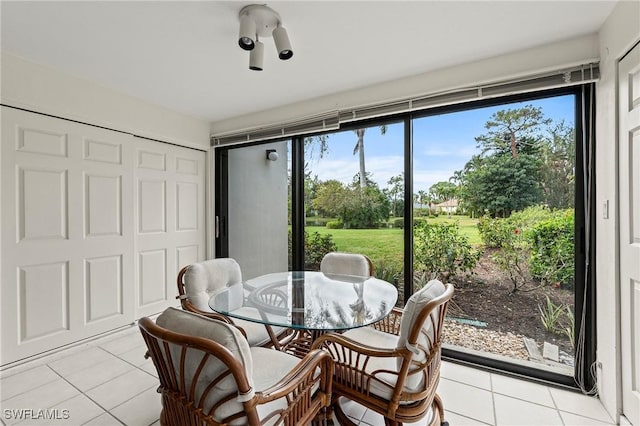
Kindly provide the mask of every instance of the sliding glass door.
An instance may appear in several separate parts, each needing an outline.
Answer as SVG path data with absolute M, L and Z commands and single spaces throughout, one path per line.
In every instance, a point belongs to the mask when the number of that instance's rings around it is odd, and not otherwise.
M 414 163 L 413 174 L 417 205 L 414 211 L 413 249 L 416 290 L 432 277 L 453 283 L 457 291 L 448 313 L 446 343 L 457 350 L 571 375 L 573 371 L 575 334 L 574 305 L 575 153 L 576 143 L 575 120 L 575 94 L 497 105 L 418 118 L 413 121 Z
M 271 272 L 299 269 L 318 270 L 322 257 L 330 250 L 365 254 L 372 260 L 376 276 L 392 283 L 399 289 L 398 306 L 433 278 L 454 284 L 456 291 L 448 313 L 444 347 L 446 356 L 571 385 L 575 371 L 583 379 L 595 351 L 595 343 L 577 333 L 593 324 L 593 304 L 586 258 L 585 228 L 589 209 L 584 190 L 593 167 L 582 137 L 589 124 L 581 120 L 585 89 L 578 88 L 463 104 L 343 126 L 340 131 L 296 136 L 290 140 L 272 141 L 216 149 L 216 177 L 217 257 L 231 256 L 240 262 L 245 280 Z

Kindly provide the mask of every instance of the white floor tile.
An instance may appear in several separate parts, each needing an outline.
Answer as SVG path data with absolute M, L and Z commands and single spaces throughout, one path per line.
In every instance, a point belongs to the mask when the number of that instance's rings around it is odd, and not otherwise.
M 486 423 L 483 423 L 475 419 L 473 419 L 450 412 L 445 411 L 445 420 L 452 426 L 469 426 L 482 425 L 486 425 Z
M 496 393 L 547 406 L 552 408 L 556 408 L 550 394 L 548 387 L 542 385 L 497 374 L 492 374 L 492 391 Z
M 360 425 L 381 426 L 385 426 L 384 416 L 375 412 L 367 409 L 364 414 L 360 421 Z
M 490 373 L 481 370 L 450 362 L 443 362 L 441 366 L 441 377 L 473 386 L 488 390 L 491 390 L 491 386 Z
M 139 331 L 136 333 L 130 332 L 121 337 L 97 344 L 99 347 L 113 354 L 118 355 L 129 351 L 135 348 L 140 348 L 143 352 L 143 356 L 146 346 L 142 336 Z
M 367 408 L 351 400 L 341 397 L 339 402 L 342 409 L 345 414 L 350 417 L 354 419 L 359 421 L 363 416 Z
M 135 367 L 111 354 L 110 357 L 104 361 L 100 362 L 89 368 L 66 375 L 64 378 L 80 390 L 84 392 L 105 383 L 114 378 L 135 369 Z
M 98 347 L 88 346 L 85 350 L 49 363 L 48 365 L 59 374 L 63 376 L 88 368 L 111 357 L 111 355 Z
M 607 423 L 601 422 L 597 420 L 585 417 L 570 413 L 560 411 L 560 415 L 563 421 L 565 426 L 589 426 L 593 425 L 595 426 L 612 425 L 615 423 Z
M 53 381 L 59 379 L 59 376 L 53 371 L 45 365 L 43 365 L 38 367 L 13 375 L 7 377 L 0 380 L 0 400 L 5 400 Z
M 598 398 L 581 394 L 580 393 L 554 388 L 550 388 L 550 392 L 558 410 L 571 413 L 601 421 L 609 424 L 612 420 L 602 405 Z
M 154 386 L 133 398 L 116 407 L 109 412 L 126 425 L 149 425 L 158 420 L 162 409 L 161 402 L 161 397 Z
M 58 425 L 71 426 L 80 426 L 89 420 L 106 412 L 90 400 L 85 395 L 79 395 L 71 399 L 63 402 L 51 408 L 51 413 L 53 417 L 49 419 L 43 419 L 36 421 L 27 421 L 19 423 L 17 425 L 52 426 Z
M 128 373 L 117 377 L 107 382 L 90 390 L 85 394 L 105 409 L 110 410 L 137 395 L 147 389 L 158 386 L 158 380 L 152 376 L 138 369 L 135 369 Z
M 25 419 L 21 418 L 15 419 L 13 414 L 9 420 L 6 415 L 8 410 L 23 409 L 36 411 L 47 409 L 81 394 L 72 386 L 61 378 L 58 379 L 4 401 L 2 403 L 2 415 L 3 421 L 9 426 Z
M 139 369 L 140 369 L 157 378 L 158 378 L 158 374 L 156 369 L 152 362 L 148 363 L 147 363 L 139 367 Z
M 496 425 L 526 425 L 537 426 L 541 425 L 550 426 L 557 425 L 562 426 L 563 424 L 561 417 L 556 409 L 501 395 L 495 393 L 494 397 L 496 417 Z
M 150 358 L 148 359 L 144 357 L 147 351 L 147 347 L 143 344 L 142 346 L 138 346 L 128 351 L 118 355 L 117 356 L 121 359 L 135 366 L 141 366 L 152 362 Z
M 105 413 L 87 422 L 82 426 L 122 426 L 122 423 L 109 414 Z
M 437 391 L 441 397 L 444 405 L 445 412 L 453 412 L 485 423 L 494 424 L 493 402 L 492 393 L 488 391 L 442 378 L 441 377 Z

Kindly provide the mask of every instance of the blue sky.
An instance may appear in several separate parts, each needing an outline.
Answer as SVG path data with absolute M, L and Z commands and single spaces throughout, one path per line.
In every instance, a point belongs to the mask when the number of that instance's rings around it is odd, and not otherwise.
M 484 125 L 493 113 L 502 109 L 514 109 L 530 104 L 541 108 L 545 116 L 556 121 L 564 120 L 568 126 L 574 126 L 574 97 L 570 95 L 471 110 L 422 118 L 414 121 L 414 194 L 421 190 L 428 191 L 429 187 L 439 181 L 447 181 L 454 171 L 462 169 L 472 155 L 479 152 L 474 138 L 486 132 Z M 381 135 L 378 127 L 367 128 L 364 138 L 366 170 L 381 188 L 387 188 L 388 179 L 403 172 L 403 124 L 399 123 L 387 126 L 386 135 Z M 357 139 L 354 131 L 345 131 L 331 134 L 328 139 L 329 151 L 322 159 L 316 157 L 309 162 L 312 177 L 316 175 L 321 180 L 336 179 L 344 183 L 350 183 L 359 169 L 358 155 L 352 155 Z

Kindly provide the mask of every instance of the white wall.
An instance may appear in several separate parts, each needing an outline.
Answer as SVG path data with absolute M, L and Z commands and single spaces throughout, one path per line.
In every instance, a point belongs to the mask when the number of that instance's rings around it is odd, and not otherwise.
M 597 85 L 596 104 L 597 117 L 596 122 L 596 205 L 599 209 L 596 213 L 596 245 L 597 316 L 598 360 L 602 366 L 598 371 L 598 378 L 600 397 L 609 414 L 617 420 L 621 407 L 621 401 L 619 353 L 620 349 L 619 332 L 619 296 L 618 257 L 617 182 L 618 166 L 616 108 L 618 103 L 616 86 L 617 72 L 617 62 L 640 38 L 640 1 L 620 1 L 602 27 L 599 33 L 600 66 L 601 78 Z M 609 218 L 604 220 L 601 209 L 603 204 L 609 201 Z
M 286 271 L 288 267 L 287 225 L 288 195 L 287 142 L 277 142 L 267 144 L 230 150 L 228 159 L 229 195 L 228 202 L 229 256 L 237 260 L 242 270 L 243 279 L 249 279 L 268 273 Z M 280 158 L 276 161 L 267 161 L 266 156 L 266 149 L 276 149 Z
M 175 144 L 207 150 L 209 146 L 209 124 L 202 120 L 195 119 L 98 85 L 92 82 L 26 60 L 3 51 L 1 57 L 1 91 L 0 98 L 3 104 L 97 125 Z
M 288 121 L 300 117 L 306 117 L 325 112 L 368 105 L 375 103 L 406 98 L 411 96 L 422 95 L 473 85 L 482 84 L 529 75 L 535 72 L 541 72 L 596 61 L 598 57 L 597 40 L 596 34 L 542 46 L 492 58 L 471 63 L 447 68 L 362 88 L 338 93 L 269 110 L 237 117 L 212 123 L 211 130 L 213 134 L 219 134 Z

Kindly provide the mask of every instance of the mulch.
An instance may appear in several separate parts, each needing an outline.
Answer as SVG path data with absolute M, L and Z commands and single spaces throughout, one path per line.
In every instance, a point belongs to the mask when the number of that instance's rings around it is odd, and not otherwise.
M 499 269 L 491 258 L 492 251 L 486 251 L 482 256 L 475 270 L 475 274 L 468 277 L 457 277 L 451 280 L 455 287 L 454 297 L 449 306 L 448 317 L 479 321 L 487 324 L 482 327 L 464 324 L 455 325 L 447 339 L 452 343 L 473 349 L 483 350 L 523 359 L 527 359 L 525 355 L 517 346 L 524 350 L 523 337 L 534 339 L 541 348 L 544 341 L 555 344 L 566 353 L 572 353 L 572 348 L 568 338 L 564 335 L 548 332 L 544 328 L 538 306 L 545 307 L 547 294 L 554 304 L 573 305 L 574 298 L 573 290 L 543 286 L 535 282 L 513 293 L 513 285 L 506 273 Z M 488 334 L 484 338 L 475 331 Z M 559 324 L 567 325 L 566 317 Z

